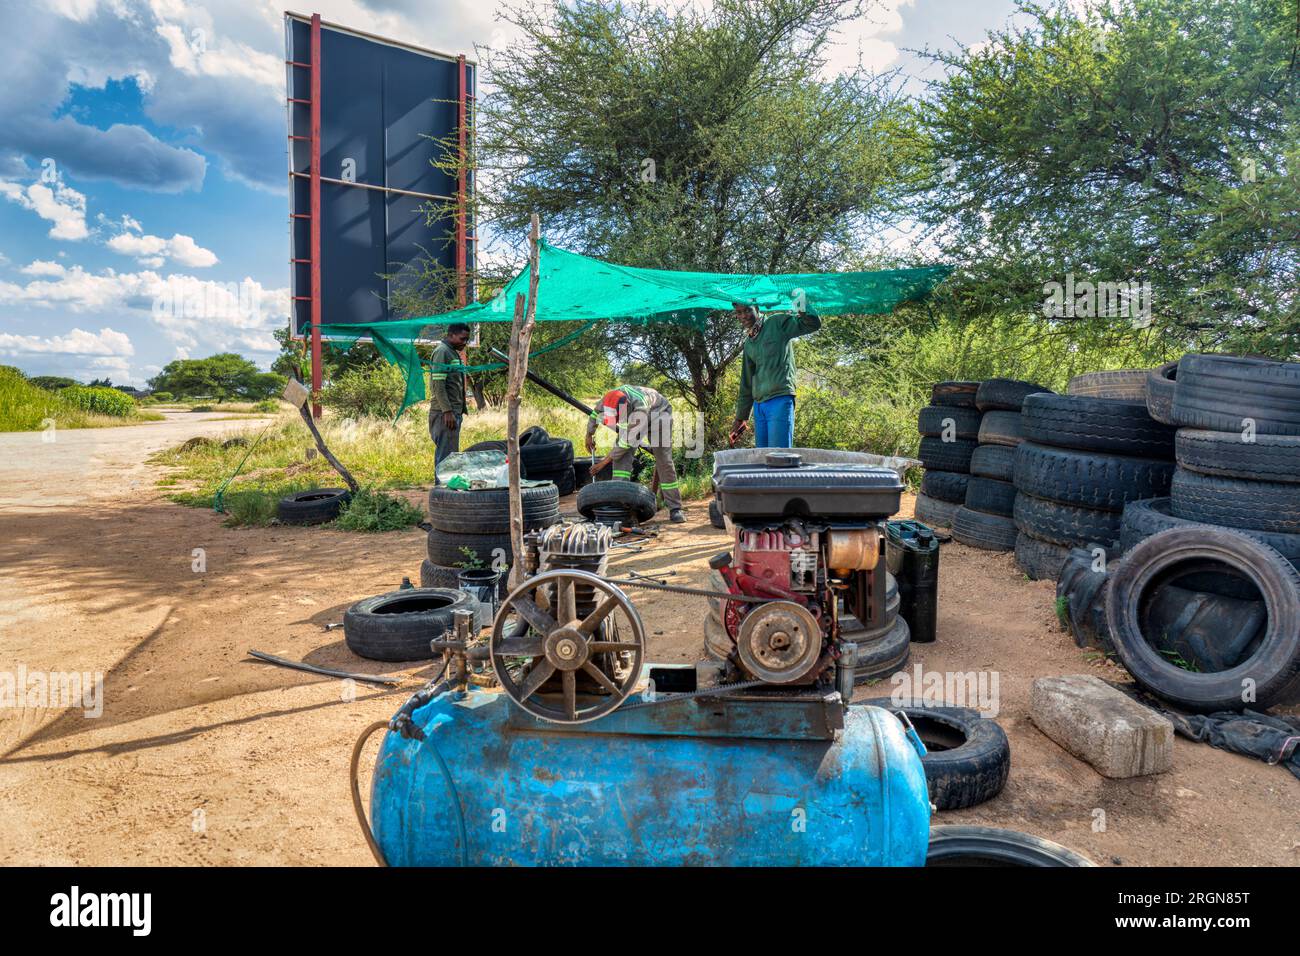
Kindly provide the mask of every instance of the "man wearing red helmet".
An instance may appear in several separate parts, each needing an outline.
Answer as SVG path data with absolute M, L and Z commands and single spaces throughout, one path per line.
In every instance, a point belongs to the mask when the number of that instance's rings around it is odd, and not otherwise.
M 586 446 L 589 453 L 594 452 L 596 428 L 603 423 L 617 432 L 616 444 L 611 454 L 612 478 L 630 480 L 632 460 L 637 447 L 646 447 L 654 456 L 661 494 L 672 523 L 681 523 L 685 521 L 678 481 L 672 456 L 672 408 L 669 400 L 653 389 L 641 386 L 621 385 L 606 393 L 599 408 L 594 410 L 587 425 Z

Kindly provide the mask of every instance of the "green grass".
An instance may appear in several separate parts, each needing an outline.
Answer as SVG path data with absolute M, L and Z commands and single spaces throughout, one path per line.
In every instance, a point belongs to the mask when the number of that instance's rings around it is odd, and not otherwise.
M 333 525 L 340 530 L 367 532 L 381 532 L 405 529 L 414 525 L 423 519 L 425 513 L 404 498 L 367 487 L 359 490 L 345 506 Z
M 46 391 L 33 384 L 15 369 L 0 366 L 0 432 L 37 431 L 53 428 L 85 428 L 112 427 L 162 419 L 156 412 L 142 411 L 133 405 L 122 415 L 108 415 L 90 411 L 67 399 L 59 392 Z

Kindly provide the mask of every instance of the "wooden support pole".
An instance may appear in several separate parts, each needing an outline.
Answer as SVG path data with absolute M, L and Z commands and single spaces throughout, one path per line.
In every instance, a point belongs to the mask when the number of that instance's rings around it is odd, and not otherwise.
M 517 587 L 523 580 L 523 512 L 520 488 L 520 461 L 518 435 L 520 398 L 528 366 L 529 349 L 534 326 L 539 275 L 539 248 L 540 232 L 539 217 L 535 212 L 530 219 L 530 274 L 527 300 L 521 295 L 516 296 L 510 344 L 507 399 L 507 444 L 510 520 L 510 536 L 513 559 L 509 582 L 510 589 Z

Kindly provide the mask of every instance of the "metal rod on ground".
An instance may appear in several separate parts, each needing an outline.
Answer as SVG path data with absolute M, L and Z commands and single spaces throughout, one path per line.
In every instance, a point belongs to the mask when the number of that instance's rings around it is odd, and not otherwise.
M 520 463 L 518 434 L 520 397 L 528 363 L 529 347 L 535 322 L 536 299 L 539 276 L 539 249 L 540 231 L 539 216 L 535 213 L 531 215 L 530 232 L 530 274 L 527 300 L 517 294 L 510 344 L 507 402 L 507 446 L 510 514 L 510 536 L 513 559 L 509 582 L 512 589 L 522 583 L 524 554 L 523 543 L 523 513 L 520 489 Z
M 401 679 L 389 676 L 354 673 L 320 667 L 302 662 L 293 661 L 255 650 L 248 650 L 248 655 L 262 661 L 288 668 L 325 676 L 349 679 L 371 683 L 395 686 L 401 683 Z

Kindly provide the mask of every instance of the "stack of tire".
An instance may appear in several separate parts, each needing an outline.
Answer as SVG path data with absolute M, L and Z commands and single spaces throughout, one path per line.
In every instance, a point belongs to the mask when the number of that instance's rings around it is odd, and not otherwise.
M 1109 558 L 1119 554 L 1122 514 L 1127 503 L 1166 495 L 1173 476 L 1174 428 L 1151 417 L 1144 402 L 1093 395 L 1038 394 L 1027 397 L 1021 414 L 1025 441 L 1017 450 L 1014 477 L 1018 493 L 1014 516 L 1020 533 L 1016 543 L 1017 564 L 1032 580 L 1057 579 L 1073 548 L 1101 545 Z M 1128 377 L 1120 377 L 1109 394 L 1132 394 Z M 1104 383 L 1099 383 L 1091 391 L 1103 392 Z
M 532 426 L 519 434 L 521 476 L 527 480 L 553 481 L 561 497 L 572 494 L 577 486 L 572 442 L 567 439 L 551 437 L 542 426 Z M 465 451 L 495 450 L 506 451 L 506 443 L 503 439 L 476 443 Z
M 980 383 L 976 395 L 976 408 L 980 415 L 976 446 L 972 452 L 965 500 L 955 513 L 952 527 L 953 539 L 961 543 L 991 551 L 1010 551 L 1016 546 L 1017 530 L 1013 516 L 1017 494 L 1013 479 L 1016 448 L 1024 440 L 1020 409 L 1028 396 L 1045 390 L 1041 385 L 1015 379 L 995 378 Z
M 493 488 L 459 491 L 439 486 L 429 491 L 429 525 L 426 559 L 422 562 L 420 573 L 421 586 L 427 588 L 457 588 L 461 571 L 468 567 L 507 568 L 513 560 L 510 532 L 509 494 L 507 488 Z M 520 487 L 525 532 L 546 527 L 559 521 L 559 493 L 554 483 Z M 500 594 L 505 595 L 506 581 L 504 574 L 499 584 Z
M 976 406 L 976 396 L 980 383 L 969 381 L 944 381 L 932 386 L 931 403 L 919 412 L 918 427 L 921 437 L 919 456 L 925 469 L 920 491 L 915 502 L 915 517 L 928 525 L 945 528 L 951 527 L 956 511 L 964 504 L 969 480 L 971 459 L 976 447 L 981 415 Z

